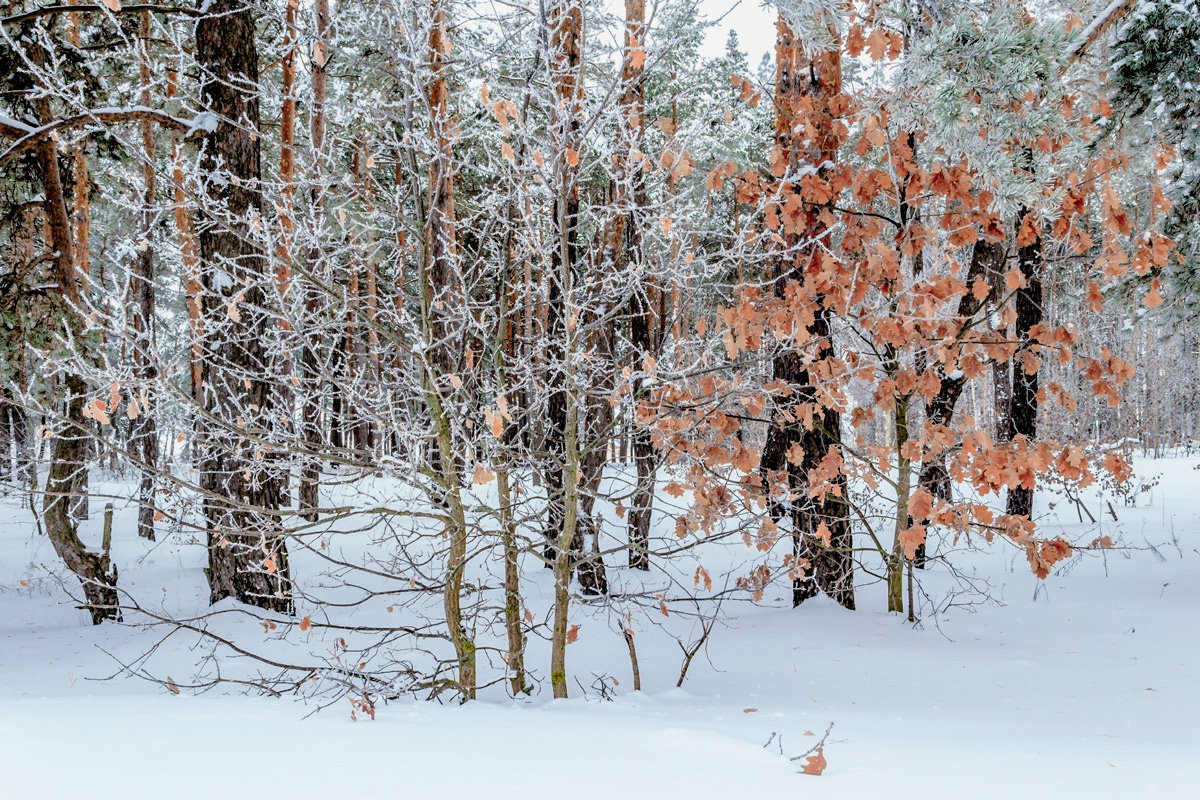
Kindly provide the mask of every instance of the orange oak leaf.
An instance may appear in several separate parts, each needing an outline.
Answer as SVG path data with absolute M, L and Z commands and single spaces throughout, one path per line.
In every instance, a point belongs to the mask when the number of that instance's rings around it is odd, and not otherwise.
M 802 774 L 817 775 L 821 775 L 827 766 L 827 761 L 823 754 L 823 747 L 818 747 L 816 752 L 812 755 L 808 756 L 804 765 L 801 770 Z

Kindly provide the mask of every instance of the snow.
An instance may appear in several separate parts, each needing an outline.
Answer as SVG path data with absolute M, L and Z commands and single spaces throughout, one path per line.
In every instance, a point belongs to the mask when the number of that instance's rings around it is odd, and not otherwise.
M 189 126 L 186 135 L 190 135 L 197 131 L 203 131 L 209 133 L 215 132 L 219 121 L 217 115 L 211 112 L 201 112 L 194 117 L 188 124 Z
M 1092 39 L 1102 27 L 1110 24 L 1112 18 L 1122 7 L 1130 5 L 1130 0 L 1111 0 L 1108 6 L 1098 14 L 1094 20 L 1085 28 L 1080 37 L 1080 44 L 1073 48 L 1073 52 L 1086 43 L 1091 41 Z
M 15 130 L 27 133 L 33 132 L 33 127 L 16 119 L 0 114 L 0 127 L 4 127 Z
M 222 692 L 172 694 L 158 684 L 111 675 L 162 637 L 133 625 L 92 627 L 55 581 L 65 575 L 17 496 L 0 499 L 0 747 L 6 797 L 186 797 L 239 796 L 239 786 L 264 785 L 282 797 L 682 797 L 828 797 L 1113 798 L 1192 795 L 1200 770 L 1193 755 L 1200 744 L 1198 667 L 1200 642 L 1200 496 L 1194 491 L 1200 456 L 1136 461 L 1140 476 L 1162 478 L 1136 508 L 1112 502 L 1119 520 L 1080 525 L 1070 504 L 1040 497 L 1039 525 L 1078 541 L 1109 534 L 1124 548 L 1079 555 L 1041 583 L 1030 574 L 1022 554 L 1002 546 L 955 551 L 952 562 L 997 602 L 959 592 L 948 573 L 934 569 L 921 576 L 923 588 L 942 610 L 915 627 L 883 611 L 883 587 L 862 583 L 855 613 L 818 599 L 795 611 L 786 607 L 786 587 L 771 586 L 760 604 L 734 601 L 677 690 L 680 659 L 676 638 L 693 641 L 695 623 L 673 605 L 671 616 L 636 621 L 643 692 L 631 692 L 625 643 L 601 606 L 574 606 L 581 637 L 568 648 L 572 700 L 549 701 L 546 644 L 532 639 L 527 657 L 543 689 L 528 699 L 512 700 L 497 686 L 466 706 L 408 699 L 378 705 L 376 719 L 352 721 L 346 699 L 322 709 L 315 703 Z M 134 508 L 118 509 L 114 550 L 123 585 L 147 606 L 178 614 L 203 604 L 202 550 L 173 536 L 153 545 L 131 535 Z M 151 655 L 155 672 L 185 684 L 206 652 L 190 637 L 172 637 Z M 809 749 L 832 721 L 824 776 L 799 775 L 792 757 Z M 524 578 L 530 606 L 544 614 L 551 587 L 546 571 L 529 564 Z M 260 624 L 220 623 L 249 642 Z M 610 579 L 631 586 L 643 577 L 611 566 Z M 95 506 L 83 537 L 95 544 L 101 517 Z M 290 638 L 279 646 L 320 650 L 327 643 Z M 608 701 L 599 695 L 597 675 L 615 677 Z

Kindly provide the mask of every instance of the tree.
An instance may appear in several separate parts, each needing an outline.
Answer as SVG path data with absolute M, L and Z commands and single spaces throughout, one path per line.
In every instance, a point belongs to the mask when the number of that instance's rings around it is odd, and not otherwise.
M 841 48 L 832 18 L 821 17 L 810 24 L 829 27 L 832 40 L 813 56 L 807 55 L 817 44 L 798 40 L 791 27 L 793 23 L 782 11 L 777 22 L 775 103 L 776 107 L 775 149 L 772 156 L 773 172 L 782 182 L 783 204 L 798 208 L 803 218 L 785 229 L 773 278 L 774 296 L 782 302 L 822 269 L 823 254 L 828 248 L 828 209 L 799 197 L 799 181 L 813 176 L 824 181 L 836 159 L 844 128 L 838 120 L 845 110 L 841 79 Z M 789 493 L 799 493 L 798 502 L 789 501 L 795 557 L 799 572 L 793 583 L 793 606 L 823 591 L 847 608 L 854 608 L 852 536 L 843 480 L 838 490 L 819 501 L 809 495 L 807 475 L 836 450 L 841 434 L 841 415 L 835 406 L 818 405 L 810 422 L 781 416 L 770 425 L 760 467 L 769 482 L 771 473 L 786 472 Z M 810 373 L 796 342 L 786 343 L 773 361 L 773 378 L 790 386 L 797 403 L 813 408 L 817 398 Z M 810 360 L 834 359 L 831 314 L 824 296 L 816 294 L 802 341 L 816 349 Z M 775 503 L 772 517 L 782 515 L 782 505 Z
M 287 546 L 280 517 L 280 473 L 269 452 L 281 426 L 273 381 L 276 363 L 268 344 L 274 325 L 268 291 L 272 284 L 257 231 L 262 227 L 261 157 L 260 153 L 257 43 L 254 10 L 239 0 L 216 0 L 196 24 L 196 55 L 201 74 L 201 98 L 205 111 L 213 115 L 216 123 L 200 145 L 207 200 L 198 227 L 204 327 L 203 358 L 204 411 L 200 427 L 201 487 L 204 497 L 209 563 L 207 570 L 213 604 L 228 597 L 262 608 L 290 613 L 292 606 Z

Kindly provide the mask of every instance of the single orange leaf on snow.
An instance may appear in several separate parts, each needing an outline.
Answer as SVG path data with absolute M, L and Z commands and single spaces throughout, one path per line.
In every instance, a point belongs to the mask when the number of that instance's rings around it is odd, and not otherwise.
M 577 640 L 579 635 L 578 631 L 580 626 L 577 624 L 573 624 L 568 631 L 566 635 L 566 641 L 568 644 L 573 643 Z
M 301 631 L 308 631 L 312 626 L 311 616 L 307 615 L 299 622 L 299 627 Z
M 805 764 L 800 771 L 804 774 L 815 775 L 821 775 L 827 766 L 827 762 L 823 754 L 823 747 L 818 747 L 815 754 L 808 756 Z

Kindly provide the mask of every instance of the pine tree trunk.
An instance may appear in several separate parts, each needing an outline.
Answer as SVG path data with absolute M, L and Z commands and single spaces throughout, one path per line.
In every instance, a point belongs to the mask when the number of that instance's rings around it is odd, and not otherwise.
M 582 50 L 583 10 L 577 0 L 555 0 L 549 9 L 552 87 L 559 100 L 555 129 L 561 151 L 552 212 L 555 231 L 550 273 L 547 277 L 546 361 L 547 413 L 544 478 L 547 494 L 547 517 L 544 529 L 547 562 L 552 565 L 562 562 L 557 551 L 564 541 L 568 543 L 567 574 L 558 578 L 568 580 L 585 549 L 582 533 L 576 525 L 579 509 L 567 507 L 578 500 L 577 475 L 567 474 L 580 465 L 568 465 L 567 440 L 576 440 L 579 432 L 570 428 L 579 415 L 569 357 L 578 328 L 570 329 L 565 312 L 578 263 L 579 169 L 583 104 Z M 600 593 L 598 570 L 587 568 L 578 573 L 582 586 L 588 593 Z M 564 538 L 568 525 L 573 535 Z
M 130 305 L 131 309 L 133 370 L 140 397 L 130 398 L 131 434 L 130 448 L 136 455 L 140 477 L 137 531 L 140 537 L 154 541 L 155 478 L 159 457 L 159 442 L 153 403 L 153 384 L 157 376 L 154 342 L 155 297 L 154 250 L 151 242 L 156 184 L 154 133 L 153 123 L 148 119 L 141 122 L 143 169 L 143 205 L 140 217 L 140 249 L 130 274 Z M 142 106 L 151 107 L 149 43 L 151 32 L 151 19 L 149 10 L 140 13 L 139 71 Z
M 293 610 L 287 548 L 280 517 L 280 478 L 278 469 L 262 449 L 242 442 L 243 430 L 268 439 L 277 421 L 277 388 L 270 379 L 278 367 L 266 346 L 273 321 L 266 290 L 270 282 L 265 255 L 249 220 L 262 212 L 256 29 L 253 11 L 240 0 L 214 0 L 196 23 L 196 55 L 203 79 L 200 97 L 205 110 L 217 115 L 216 129 L 205 136 L 200 151 L 208 197 L 199 235 L 206 337 L 204 343 L 205 416 L 201 431 L 201 478 L 208 538 L 210 602 L 230 598 L 268 610 L 289 613 Z
M 579 168 L 584 89 L 582 63 L 583 9 L 578 0 L 553 0 L 548 10 L 552 91 L 557 97 L 553 129 L 557 151 L 552 220 L 555 227 L 550 273 L 547 277 L 546 342 L 547 430 L 545 440 L 544 480 L 547 494 L 547 511 L 544 529 L 547 560 L 555 572 L 555 601 L 551 646 L 551 685 L 555 698 L 567 697 L 565 654 L 571 575 L 585 547 L 578 523 L 579 501 L 578 472 L 580 457 L 578 445 L 579 403 L 571 357 L 579 328 L 567 321 L 566 311 L 578 258 Z M 598 593 L 593 570 L 583 570 L 579 576 L 585 591 Z
M 294 404 L 293 380 L 295 371 L 291 351 L 291 291 L 293 270 L 292 257 L 292 241 L 295 227 L 294 212 L 295 134 L 297 105 L 296 96 L 297 18 L 298 0 L 288 0 L 285 13 L 282 45 L 284 52 L 281 62 L 281 84 L 282 104 L 280 126 L 280 178 L 279 239 L 276 249 L 276 277 L 280 308 L 279 324 L 285 349 L 281 357 L 280 375 L 285 379 L 279 384 L 279 403 L 285 427 L 293 430 Z M 285 506 L 290 505 L 291 470 L 289 465 L 280 471 L 280 503 Z M 273 453 L 269 457 L 280 460 L 285 454 Z
M 11 392 L 6 388 L 0 388 L 0 493 L 7 496 L 12 477 L 12 450 L 13 438 L 11 424 L 13 420 L 11 412 L 13 405 L 11 401 Z
M 87 153 L 82 141 L 72 149 L 72 166 L 73 180 L 72 199 L 73 203 L 72 214 L 73 237 L 76 265 L 84 293 L 88 291 L 90 275 L 90 182 Z M 71 12 L 68 19 L 68 40 L 73 47 L 79 47 L 81 43 L 79 13 Z M 69 0 L 68 5 L 76 5 L 80 0 Z
M 313 330 L 317 323 L 319 296 L 315 287 L 306 285 L 304 299 L 304 324 L 300 370 L 300 381 L 304 392 L 301 404 L 301 424 L 306 453 L 302 463 L 298 505 L 302 518 L 314 523 L 318 517 L 321 466 L 317 454 L 323 442 L 321 415 L 322 381 L 319 360 L 320 338 Z M 316 36 L 312 61 L 311 77 L 312 107 L 310 122 L 310 137 L 313 161 L 310 179 L 311 188 L 309 201 L 313 241 L 319 242 L 322 231 L 324 204 L 323 162 L 325 145 L 328 43 L 330 22 L 330 0 L 314 0 Z M 320 247 L 315 244 L 309 251 L 308 269 L 315 274 L 320 273 L 324 265 Z
M 55 439 L 43 502 L 43 522 L 55 552 L 80 580 L 94 625 L 108 619 L 119 619 L 116 570 L 109 571 L 110 564 L 107 552 L 97 555 L 87 551 L 79 537 L 71 506 L 78 498 L 79 474 L 86 474 L 88 444 L 91 437 L 83 410 L 88 385 L 77 375 L 67 371 L 61 382 L 66 394 L 64 424 Z M 34 147 L 42 179 L 48 244 L 53 254 L 54 273 L 64 305 L 61 311 L 70 330 L 77 334 L 81 331 L 79 277 L 55 139 L 47 136 Z M 50 124 L 53 115 L 49 97 L 43 96 L 32 101 L 40 125 Z M 45 55 L 36 47 L 33 52 L 35 64 L 40 67 Z

